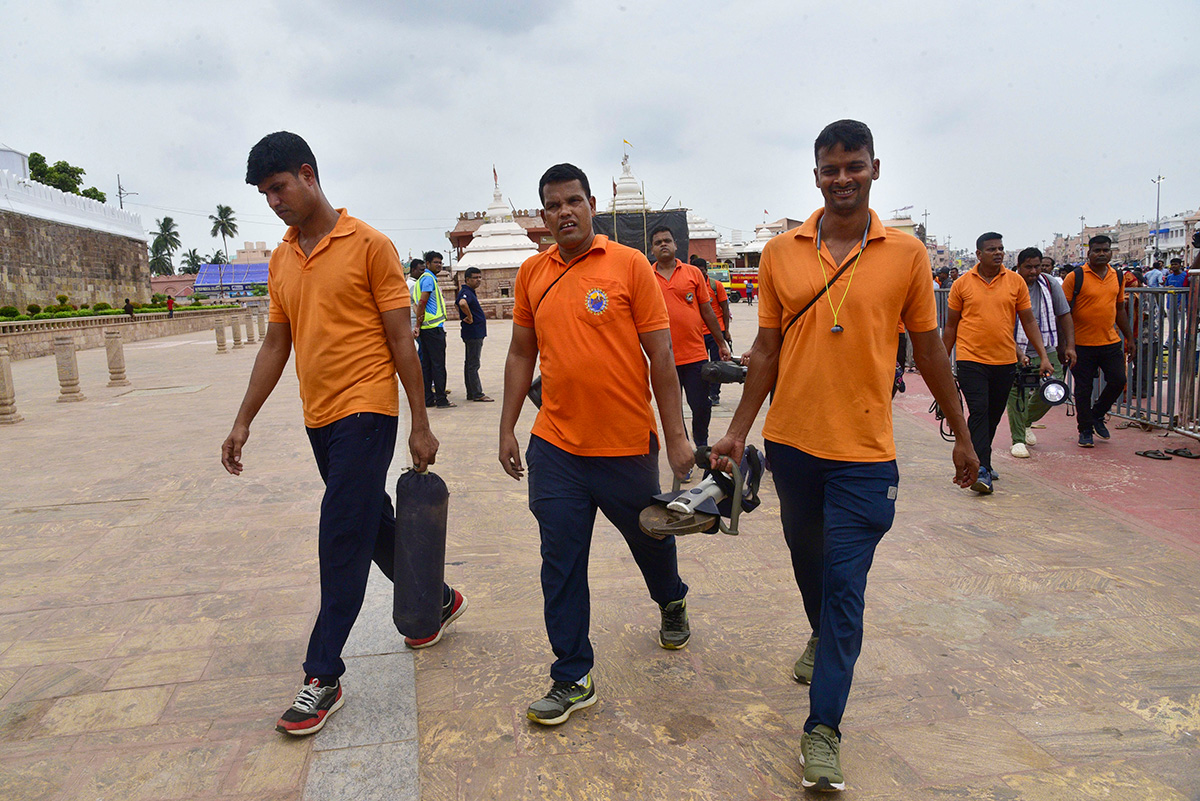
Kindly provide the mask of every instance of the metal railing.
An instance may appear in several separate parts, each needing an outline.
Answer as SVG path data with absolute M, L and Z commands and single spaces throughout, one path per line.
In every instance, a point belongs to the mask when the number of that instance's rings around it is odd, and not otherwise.
M 1126 307 L 1136 343 L 1132 359 L 1126 365 L 1126 389 L 1110 412 L 1114 416 L 1155 428 L 1167 430 L 1200 439 L 1200 325 L 1200 270 L 1192 270 L 1187 289 L 1161 288 L 1126 288 Z M 947 304 L 949 289 L 937 288 L 935 294 L 939 331 L 943 328 L 948 312 Z M 1092 396 L 1097 397 L 1104 383 L 1099 377 Z M 1069 386 L 1074 384 L 1068 370 L 1065 378 Z M 1073 393 L 1067 402 L 1073 407 Z

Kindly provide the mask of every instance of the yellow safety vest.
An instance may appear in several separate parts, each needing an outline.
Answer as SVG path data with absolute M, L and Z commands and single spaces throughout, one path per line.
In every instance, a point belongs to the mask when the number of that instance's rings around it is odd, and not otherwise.
M 421 326 L 422 330 L 438 327 L 446 321 L 446 312 L 444 298 L 439 286 L 437 284 L 436 277 L 428 269 L 422 276 L 428 275 L 434 279 L 434 289 L 431 293 L 431 298 L 436 304 L 436 312 L 431 316 L 428 310 L 428 301 L 426 301 L 425 316 Z M 422 291 L 419 280 L 414 290 L 417 302 L 419 302 Z

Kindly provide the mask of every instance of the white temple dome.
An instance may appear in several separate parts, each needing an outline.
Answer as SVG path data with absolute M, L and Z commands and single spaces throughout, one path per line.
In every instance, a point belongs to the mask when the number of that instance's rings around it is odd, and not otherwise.
M 476 230 L 472 239 L 456 264 L 459 271 L 476 266 L 482 270 L 519 267 L 524 261 L 538 253 L 537 247 L 520 224 L 514 221 L 512 211 L 504 201 L 498 182 L 495 187 L 492 203 L 488 207 L 486 215 L 487 221 Z

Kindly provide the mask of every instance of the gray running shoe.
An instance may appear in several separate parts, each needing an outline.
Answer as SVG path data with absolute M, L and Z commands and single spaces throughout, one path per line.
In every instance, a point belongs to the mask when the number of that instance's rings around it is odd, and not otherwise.
M 528 720 L 548 726 L 561 724 L 567 720 L 573 711 L 591 706 L 599 699 L 589 672 L 580 682 L 554 681 L 550 690 L 544 697 L 530 705 L 527 711 Z
M 802 786 L 824 792 L 842 791 L 845 787 L 844 777 L 840 766 L 840 745 L 838 737 L 832 729 L 824 725 L 819 725 L 811 732 L 807 732 L 802 736 L 800 761 L 803 769 Z
M 796 681 L 805 684 L 811 684 L 814 669 L 816 652 L 818 644 L 818 636 L 811 636 L 804 651 L 794 664 L 793 675 Z
M 659 634 L 659 644 L 663 649 L 676 650 L 686 647 L 690 639 L 690 631 L 686 607 L 686 597 L 672 602 L 661 608 L 661 626 Z

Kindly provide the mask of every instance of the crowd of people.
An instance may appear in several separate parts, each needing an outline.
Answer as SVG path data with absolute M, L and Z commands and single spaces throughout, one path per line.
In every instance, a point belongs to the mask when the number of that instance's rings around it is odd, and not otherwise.
M 695 447 L 708 443 L 714 393 L 698 377 L 704 361 L 733 358 L 728 299 L 700 262 L 682 262 L 669 227 L 651 231 L 652 265 L 645 255 L 593 231 L 596 203 L 585 172 L 565 162 L 546 169 L 537 186 L 544 220 L 556 244 L 524 262 L 517 274 L 511 339 L 505 361 L 497 456 L 507 476 L 527 482 L 529 508 L 539 528 L 544 622 L 552 653 L 548 692 L 530 702 L 525 716 L 536 725 L 557 726 L 599 699 L 590 629 L 589 552 L 598 510 L 623 536 L 658 614 L 657 645 L 676 652 L 689 644 L 688 587 L 680 573 L 675 540 L 643 533 L 638 517 L 660 491 L 659 454 L 664 448 L 672 475 L 682 481 L 697 467 L 728 471 L 741 460 L 760 409 L 771 398 L 762 431 L 780 506 L 783 537 L 811 632 L 789 670 L 808 690 L 810 709 L 798 747 L 804 787 L 838 791 L 846 785 L 840 761 L 841 725 L 862 644 L 866 581 L 876 547 L 893 523 L 900 484 L 892 426 L 892 388 L 901 333 L 952 434 L 953 483 L 991 492 L 991 439 L 1008 403 L 1017 363 L 1034 365 L 1044 376 L 1107 371 L 1121 355 L 1123 287 L 1109 266 L 1111 242 L 1093 237 L 1086 270 L 1067 275 L 1062 287 L 1044 275 L 1044 256 L 1032 247 L 1021 252 L 1016 273 L 1003 267 L 1003 237 L 991 231 L 977 241 L 979 264 L 952 284 L 948 324 L 939 333 L 933 271 L 918 239 L 884 226 L 868 199 L 880 169 L 871 132 L 861 121 L 841 120 L 825 127 L 815 141 L 813 176 L 825 202 L 803 224 L 770 240 L 762 252 L 758 281 L 757 336 L 745 355 L 746 382 L 732 419 L 701 465 Z M 342 649 L 362 605 L 371 562 L 393 579 L 395 514 L 384 484 L 397 439 L 400 387 L 409 407 L 408 451 L 418 472 L 435 463 L 439 446 L 426 409 L 452 407 L 446 386 L 446 307 L 436 281 L 444 259 L 434 250 L 409 264 L 407 284 L 395 246 L 379 232 L 330 203 L 320 185 L 315 156 L 301 137 L 280 131 L 251 149 L 246 176 L 290 229 L 269 263 L 269 327 L 221 457 L 226 471 L 239 476 L 252 422 L 295 351 L 304 421 L 325 490 L 317 529 L 321 598 L 304 665 L 304 684 L 276 725 L 281 732 L 301 736 L 319 731 L 344 702 Z M 474 291 L 481 275 L 468 269 L 454 303 L 461 313 L 467 400 L 489 402 L 477 377 L 486 324 Z M 1093 406 L 1090 380 L 1076 382 L 1081 440 L 1109 436 L 1102 419 L 1117 387 L 1116 376 Z M 468 606 L 463 592 L 443 583 L 441 625 L 433 635 L 404 639 L 410 648 L 432 647 Z M 516 427 L 538 367 L 542 398 L 523 453 Z M 1025 447 L 1034 442 L 1028 428 L 1045 410 L 1028 403 L 1010 420 Z M 950 357 L 954 351 L 970 419 L 962 410 Z M 693 411 L 690 441 L 683 414 L 683 398 Z

